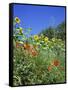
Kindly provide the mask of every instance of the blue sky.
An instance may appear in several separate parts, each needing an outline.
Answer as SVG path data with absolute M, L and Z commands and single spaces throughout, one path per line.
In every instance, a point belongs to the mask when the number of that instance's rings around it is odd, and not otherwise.
M 48 28 L 50 26 L 54 26 L 55 27 L 59 24 L 65 20 L 65 8 L 63 7 L 58 7 L 44 6 L 40 6 L 28 5 L 24 5 L 14 4 L 14 10 L 13 8 L 14 12 L 14 17 L 19 17 L 21 21 L 21 24 L 20 24 L 22 27 L 29 28 L 31 27 L 32 29 L 31 34 L 37 34 L 44 29 Z

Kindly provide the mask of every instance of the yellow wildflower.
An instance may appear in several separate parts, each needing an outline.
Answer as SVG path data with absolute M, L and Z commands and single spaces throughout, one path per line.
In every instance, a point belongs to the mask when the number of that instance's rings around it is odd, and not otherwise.
M 38 35 L 34 35 L 34 40 L 39 40 L 39 36 Z
M 48 37 L 45 37 L 44 40 L 46 42 L 48 42 Z
M 15 21 L 16 23 L 20 23 L 20 19 L 17 17 L 15 17 Z

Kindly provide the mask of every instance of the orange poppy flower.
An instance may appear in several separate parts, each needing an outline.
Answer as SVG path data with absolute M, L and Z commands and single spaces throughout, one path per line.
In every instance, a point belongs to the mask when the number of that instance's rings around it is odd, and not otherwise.
M 26 49 L 28 53 L 32 55 L 32 56 L 36 56 L 37 55 L 37 51 L 34 49 L 33 45 L 31 45 L 27 43 L 27 44 L 22 45 L 24 46 L 24 49 Z
M 48 71 L 51 71 L 52 70 L 52 66 L 50 66 L 52 65 L 48 66 Z
M 29 50 L 30 49 L 30 45 L 28 43 L 23 45 L 24 47 L 24 49 Z
M 32 51 L 32 55 L 35 56 L 37 55 L 37 52 L 33 50 Z
M 19 46 L 19 43 L 17 41 L 16 43 L 16 48 L 20 47 Z
M 60 64 L 59 60 L 54 60 L 53 63 L 54 66 L 59 66 Z

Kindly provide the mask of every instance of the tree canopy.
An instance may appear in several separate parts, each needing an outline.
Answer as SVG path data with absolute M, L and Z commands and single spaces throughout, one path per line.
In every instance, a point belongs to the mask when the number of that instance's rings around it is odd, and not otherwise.
M 60 39 L 65 40 L 66 31 L 65 30 L 65 26 L 66 26 L 65 22 L 63 22 L 58 25 L 56 26 L 58 27 L 53 28 L 55 27 L 48 27 L 48 28 L 41 31 L 39 35 L 42 34 L 46 36 L 50 39 L 54 37 Z

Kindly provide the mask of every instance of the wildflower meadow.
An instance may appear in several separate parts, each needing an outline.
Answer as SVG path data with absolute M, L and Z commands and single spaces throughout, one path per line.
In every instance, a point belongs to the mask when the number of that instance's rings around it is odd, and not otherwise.
M 17 17 L 17 16 L 13 18 L 13 49 L 14 47 L 13 52 L 13 84 L 14 86 L 25 85 L 32 85 L 45 84 L 49 84 L 64 83 L 65 81 L 65 22 L 60 23 L 55 29 L 50 27 L 50 28 L 46 29 L 48 30 L 43 30 L 39 33 L 37 34 L 33 34 L 32 36 L 31 32 L 33 29 L 29 27 L 25 28 L 21 25 L 20 24 L 21 22 L 25 22 L 19 18 L 20 17 Z

